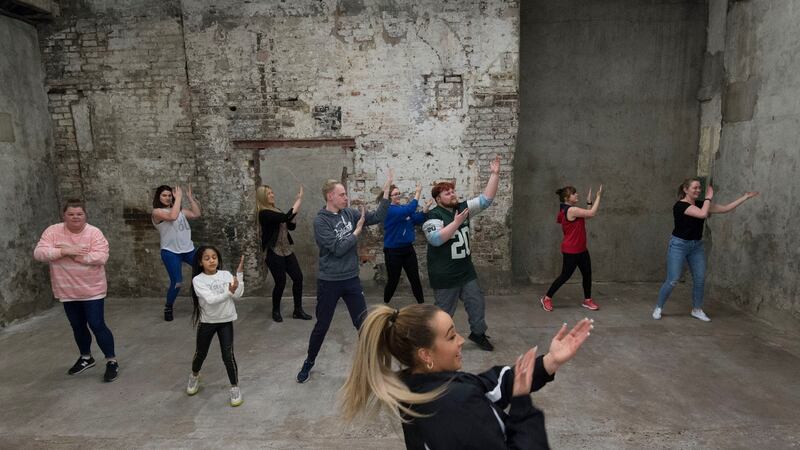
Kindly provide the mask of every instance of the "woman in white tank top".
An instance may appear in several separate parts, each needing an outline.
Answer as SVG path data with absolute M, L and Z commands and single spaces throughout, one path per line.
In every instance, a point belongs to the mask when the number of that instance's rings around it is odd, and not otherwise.
M 195 249 L 191 237 L 191 230 L 188 220 L 201 217 L 200 206 L 194 198 L 190 186 L 186 190 L 186 195 L 191 207 L 181 209 L 183 193 L 179 185 L 174 188 L 163 184 L 156 189 L 153 201 L 152 222 L 160 234 L 161 257 L 169 275 L 170 283 L 168 288 L 164 310 L 164 321 L 173 321 L 173 305 L 182 284 L 182 262 L 192 266 L 195 253 Z

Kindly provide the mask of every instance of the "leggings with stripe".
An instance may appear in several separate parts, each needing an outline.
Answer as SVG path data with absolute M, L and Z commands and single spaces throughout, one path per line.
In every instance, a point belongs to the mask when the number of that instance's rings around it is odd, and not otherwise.
M 233 352 L 233 322 L 215 323 L 204 323 L 200 322 L 197 331 L 197 337 L 196 352 L 193 359 L 192 366 L 192 370 L 195 374 L 199 372 L 206 357 L 214 334 L 218 335 L 222 356 L 231 385 L 238 385 L 238 369 Z

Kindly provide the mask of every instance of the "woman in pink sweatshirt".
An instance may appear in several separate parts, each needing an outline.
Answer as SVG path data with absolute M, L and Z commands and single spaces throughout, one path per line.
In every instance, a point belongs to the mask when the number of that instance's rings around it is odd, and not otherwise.
M 118 375 L 119 367 L 115 356 L 113 336 L 104 319 L 104 301 L 107 291 L 107 285 L 104 267 L 109 255 L 109 245 L 102 232 L 97 228 L 86 223 L 86 215 L 84 203 L 80 200 L 67 200 L 63 213 L 63 222 L 48 227 L 42 235 L 34 251 L 34 258 L 39 261 L 49 263 L 53 294 L 63 305 L 81 355 L 67 374 L 72 375 L 78 374 L 94 366 L 95 362 L 91 354 L 91 340 L 90 328 L 107 360 L 104 378 L 106 382 L 114 381 Z

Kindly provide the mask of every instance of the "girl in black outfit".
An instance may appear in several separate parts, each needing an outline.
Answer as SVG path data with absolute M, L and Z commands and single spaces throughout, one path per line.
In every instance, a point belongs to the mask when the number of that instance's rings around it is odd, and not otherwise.
M 292 290 L 294 302 L 293 318 L 298 319 L 309 320 L 313 317 L 304 312 L 302 305 L 302 291 L 303 275 L 295 255 L 291 249 L 293 241 L 288 231 L 296 229 L 296 216 L 302 203 L 303 189 L 301 185 L 292 208 L 286 214 L 275 206 L 275 197 L 271 187 L 265 185 L 257 188 L 256 195 L 259 221 L 261 228 L 261 238 L 262 250 L 266 250 L 266 264 L 275 281 L 272 293 L 272 300 L 273 306 L 272 317 L 275 322 L 282 322 L 280 304 L 286 283 L 287 273 L 293 282 Z
M 464 340 L 456 331 L 449 315 L 434 305 L 416 304 L 397 310 L 384 306 L 374 308 L 363 323 L 351 371 L 342 389 L 342 412 L 348 421 L 363 413 L 372 413 L 384 406 L 402 421 L 406 446 L 410 449 L 486 449 L 509 448 L 540 449 L 549 448 L 542 413 L 533 406 L 529 394 L 552 380 L 557 369 L 572 358 L 588 336 L 593 322 L 584 318 L 568 333 L 565 323 L 551 342 L 549 353 L 536 358 L 536 347 L 518 358 L 514 367 L 498 366 L 478 375 L 461 372 L 461 350 Z M 396 358 L 403 369 L 397 372 L 392 370 L 392 357 Z

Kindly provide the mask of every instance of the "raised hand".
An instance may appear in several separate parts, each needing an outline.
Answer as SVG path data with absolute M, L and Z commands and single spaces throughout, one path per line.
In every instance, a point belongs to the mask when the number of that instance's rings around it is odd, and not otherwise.
M 244 265 L 244 256 L 243 254 L 240 258 L 240 261 L 238 266 L 236 270 L 236 273 L 243 273 Z
M 434 200 L 432 199 L 427 199 L 424 204 L 423 211 L 425 213 L 427 213 L 432 205 L 434 204 Z
M 422 188 L 421 184 L 418 183 L 416 187 L 415 196 L 416 199 L 419 200 L 422 190 Z
M 713 199 L 714 193 L 713 185 L 709 184 L 706 189 L 705 198 L 709 199 L 709 200 Z
M 465 208 L 464 210 L 459 213 L 456 214 L 454 218 L 454 223 L 455 221 L 459 227 L 468 217 L 469 215 L 469 208 Z
M 297 194 L 296 197 L 297 200 L 302 199 L 304 194 L 304 188 L 302 184 L 300 186 Z
M 514 370 L 513 396 L 529 395 L 531 391 L 531 386 L 537 349 L 539 347 L 534 347 L 518 358 L 515 365 Z
M 394 174 L 393 169 L 390 168 L 388 172 L 388 176 L 383 188 L 384 192 L 388 192 L 393 182 Z M 390 194 L 386 194 L 387 196 Z
M 548 355 L 552 361 L 557 367 L 567 362 L 575 355 L 577 351 L 590 334 L 590 330 L 593 329 L 593 320 L 585 318 L 580 321 L 568 332 L 566 322 L 562 326 L 551 341 L 550 347 Z
M 592 189 L 593 188 L 589 187 L 586 200 L 587 203 L 591 203 L 592 201 Z
M 602 183 L 599 187 L 596 195 L 598 199 L 601 197 L 603 190 L 603 186 Z
M 190 185 L 187 185 L 186 190 L 186 194 L 188 199 L 189 197 L 190 201 L 193 197 L 192 190 Z
M 500 167 L 500 157 L 498 153 L 495 158 L 490 164 L 490 170 L 491 174 L 494 174 L 499 175 Z
M 749 199 L 758 196 L 760 193 L 756 191 L 750 191 L 752 192 L 747 192 L 744 194 L 747 199 Z
M 176 203 L 178 203 L 178 200 L 182 198 L 183 193 L 181 187 L 176 185 L 174 189 L 173 190 L 173 196 L 175 200 Z
M 235 275 L 232 281 L 229 286 L 229 291 L 232 295 L 233 294 L 235 293 L 238 286 L 238 278 L 236 278 Z

